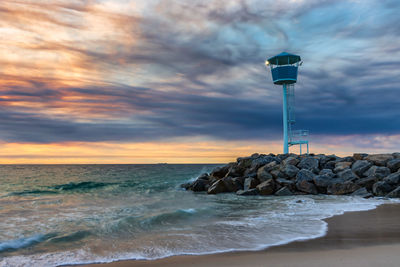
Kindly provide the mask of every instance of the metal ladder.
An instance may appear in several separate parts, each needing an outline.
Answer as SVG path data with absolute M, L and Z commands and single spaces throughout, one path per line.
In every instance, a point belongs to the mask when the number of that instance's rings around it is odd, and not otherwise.
M 288 84 L 287 87 L 286 98 L 287 96 L 287 109 L 288 119 L 287 124 L 288 122 L 288 139 L 289 137 L 288 143 L 289 147 L 295 145 L 299 145 L 300 147 L 300 154 L 302 154 L 302 145 L 306 145 L 307 149 L 307 154 L 309 154 L 309 143 L 307 139 L 309 132 L 308 130 L 293 130 L 295 122 L 295 99 L 294 84 Z

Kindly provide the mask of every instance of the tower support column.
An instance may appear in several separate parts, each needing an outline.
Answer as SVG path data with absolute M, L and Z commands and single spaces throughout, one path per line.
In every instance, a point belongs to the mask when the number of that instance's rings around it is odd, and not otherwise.
M 284 154 L 287 154 L 289 152 L 288 143 L 288 126 L 287 101 L 287 86 L 284 82 L 283 87 L 283 150 Z

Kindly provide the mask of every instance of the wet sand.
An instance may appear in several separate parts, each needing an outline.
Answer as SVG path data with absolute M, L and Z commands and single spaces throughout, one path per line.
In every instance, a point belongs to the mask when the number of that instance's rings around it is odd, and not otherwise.
M 121 261 L 105 264 L 94 264 L 89 266 L 98 267 L 118 267 L 137 266 L 158 267 L 187 266 L 195 267 L 206 266 L 224 266 L 228 267 L 239 266 L 306 266 L 310 267 L 317 266 L 361 266 L 365 267 L 374 266 L 400 266 L 400 204 L 385 204 L 372 211 L 351 212 L 324 220 L 328 223 L 328 233 L 323 237 L 311 240 L 295 242 L 257 252 L 242 252 L 226 253 L 198 256 L 176 256 L 154 261 Z

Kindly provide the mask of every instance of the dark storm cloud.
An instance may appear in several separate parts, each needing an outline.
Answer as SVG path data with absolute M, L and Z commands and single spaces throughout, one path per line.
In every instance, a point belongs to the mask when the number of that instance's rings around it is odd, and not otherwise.
M 266 58 L 287 49 L 302 56 L 304 63 L 299 72 L 299 83 L 296 91 L 298 127 L 303 127 L 316 134 L 326 135 L 381 134 L 400 134 L 400 71 L 399 4 L 395 1 L 307 1 L 295 3 L 284 1 L 192 1 L 161 1 L 141 15 L 121 15 L 105 12 L 88 4 L 63 6 L 61 13 L 59 4 L 52 7 L 50 13 L 40 13 L 37 9 L 27 14 L 7 6 L 0 10 L 11 24 L 13 14 L 20 18 L 18 25 L 28 16 L 61 27 L 85 30 L 85 21 L 55 20 L 54 14 L 65 15 L 66 10 L 73 15 L 96 13 L 96 17 L 106 17 L 120 32 L 121 38 L 106 38 L 60 42 L 41 39 L 40 45 L 24 44 L 24 48 L 34 52 L 47 51 L 58 54 L 64 52 L 80 60 L 75 65 L 87 72 L 82 86 L 65 86 L 65 80 L 55 76 L 46 78 L 29 75 L 19 81 L 24 84 L 4 84 L 2 91 L 1 127 L 0 139 L 14 142 L 111 141 L 149 141 L 177 137 L 197 136 L 233 140 L 279 138 L 281 131 L 281 89 L 273 85 L 267 69 L 262 64 Z M 61 116 L 52 113 L 69 107 L 70 112 Z M 16 80 L 11 74 L 0 74 L 3 80 Z M 33 104 L 20 108 L 10 103 L 25 102 Z M 26 69 L 26 62 L 14 62 L 15 66 Z M 95 76 L 99 85 L 90 85 L 90 80 Z M 131 34 L 134 40 L 124 41 Z M 137 75 L 135 71 L 142 71 L 146 74 Z M 118 75 L 110 76 L 113 71 Z

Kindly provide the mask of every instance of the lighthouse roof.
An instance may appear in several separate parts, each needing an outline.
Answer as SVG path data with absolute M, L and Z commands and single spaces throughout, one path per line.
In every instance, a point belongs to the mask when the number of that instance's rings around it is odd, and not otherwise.
M 294 64 L 300 61 L 302 61 L 301 60 L 300 56 L 292 54 L 286 52 L 282 52 L 282 53 L 268 59 L 268 62 L 273 65 L 283 65 Z

